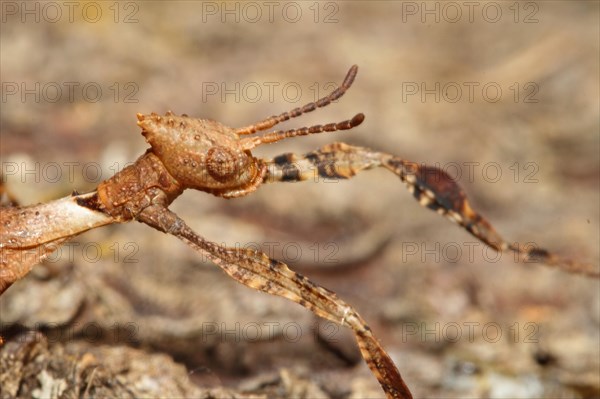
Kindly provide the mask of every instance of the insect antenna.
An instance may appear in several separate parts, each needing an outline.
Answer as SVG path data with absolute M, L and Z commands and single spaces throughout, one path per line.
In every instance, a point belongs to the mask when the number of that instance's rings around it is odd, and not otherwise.
M 241 145 L 244 150 L 250 150 L 262 144 L 273 143 L 288 138 L 326 132 L 332 132 L 340 130 L 348 130 L 361 124 L 364 120 L 365 116 L 361 113 L 355 115 L 352 119 L 336 123 L 331 123 L 324 125 L 316 125 L 308 127 L 304 127 L 285 131 L 282 130 L 270 132 L 260 136 L 251 137 L 240 140 Z
M 279 123 L 312 111 L 318 108 L 323 107 L 338 99 L 349 89 L 353 82 L 357 73 L 358 68 L 357 65 L 353 65 L 349 70 L 342 84 L 327 96 L 322 98 L 315 102 L 308 103 L 302 107 L 296 108 L 288 112 L 285 112 L 277 116 L 272 116 L 264 120 L 248 126 L 236 129 L 235 132 L 239 135 L 245 135 L 254 133 L 271 128 Z

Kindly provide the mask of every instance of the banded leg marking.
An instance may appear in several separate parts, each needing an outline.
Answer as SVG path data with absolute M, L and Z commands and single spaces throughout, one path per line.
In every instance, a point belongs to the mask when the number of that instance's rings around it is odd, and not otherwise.
M 352 177 L 361 171 L 383 166 L 401 178 L 417 201 L 423 206 L 435 211 L 461 226 L 476 238 L 497 251 L 513 252 L 521 262 L 537 262 L 557 267 L 569 272 L 582 274 L 594 277 L 600 277 L 600 272 L 592 265 L 561 257 L 541 248 L 529 248 L 512 244 L 506 241 L 500 236 L 489 222 L 472 208 L 463 189 L 447 173 L 440 169 L 407 161 L 392 155 L 371 150 L 367 148 L 353 146 L 342 143 L 333 143 L 301 156 L 290 153 L 280 155 L 267 162 L 267 174 L 264 182 L 292 182 L 323 178 L 347 179 Z
M 319 316 L 352 329 L 364 359 L 380 383 L 388 398 L 399 398 L 408 399 L 412 397 L 397 368 L 391 359 L 374 336 L 370 328 L 355 309 L 337 297 L 335 293 L 314 283 L 302 275 L 293 271 L 284 263 L 270 258 L 263 253 L 248 249 L 222 247 L 199 236 L 174 213 L 162 206 L 156 206 L 143 211 L 139 216 L 139 220 L 160 231 L 174 235 L 205 256 L 220 267 L 230 276 L 239 282 L 254 289 L 289 299 L 303 306 Z

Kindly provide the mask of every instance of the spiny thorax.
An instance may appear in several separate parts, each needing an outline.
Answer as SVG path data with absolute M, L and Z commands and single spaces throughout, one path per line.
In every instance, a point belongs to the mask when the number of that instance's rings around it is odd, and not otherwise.
M 166 207 L 185 190 L 167 170 L 160 160 L 149 148 L 134 164 L 127 167 L 99 185 L 97 190 L 100 210 L 122 221 L 130 220 L 134 218 L 146 207 L 159 202 Z

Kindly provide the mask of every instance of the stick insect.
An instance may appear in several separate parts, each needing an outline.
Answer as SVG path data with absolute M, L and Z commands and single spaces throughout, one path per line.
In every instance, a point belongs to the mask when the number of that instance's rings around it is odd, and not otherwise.
M 288 120 L 326 106 L 343 95 L 352 86 L 358 67 L 352 65 L 341 85 L 327 96 L 309 104 L 247 126 L 235 129 L 215 121 L 174 115 L 170 110 L 163 116 L 137 114 L 138 124 L 150 147 L 136 162 L 102 183 L 93 192 L 73 195 L 48 203 L 25 207 L 5 207 L 1 209 L 0 236 L 0 293 L 27 274 L 31 268 L 66 240 L 85 231 L 105 225 L 136 220 L 162 232 L 175 236 L 220 267 L 231 277 L 249 287 L 293 300 L 321 317 L 350 328 L 354 334 L 363 357 L 389 398 L 412 398 L 411 393 L 396 366 L 357 311 L 331 291 L 312 282 L 283 263 L 255 250 L 225 247 L 207 240 L 196 233 L 168 206 L 186 189 L 196 189 L 223 198 L 235 198 L 250 194 L 266 183 L 307 181 L 316 177 L 349 179 L 361 171 L 381 167 L 397 175 L 420 204 L 446 217 L 495 250 L 516 253 L 518 260 L 542 262 L 572 272 L 599 278 L 599 273 L 589 265 L 566 259 L 539 248 L 527 248 L 505 241 L 484 218 L 472 209 L 463 190 L 447 173 L 434 167 L 425 166 L 382 152 L 338 142 L 330 144 L 303 155 L 287 153 L 268 159 L 255 158 L 250 151 L 258 146 L 300 136 L 351 129 L 361 124 L 365 118 L 362 112 L 342 122 L 257 134 Z

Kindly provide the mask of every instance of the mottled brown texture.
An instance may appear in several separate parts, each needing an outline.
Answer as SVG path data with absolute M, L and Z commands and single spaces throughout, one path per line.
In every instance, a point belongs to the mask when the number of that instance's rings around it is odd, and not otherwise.
M 538 262 L 560 268 L 566 271 L 590 276 L 596 278 L 600 277 L 600 272 L 594 265 L 560 256 L 542 248 L 519 246 L 503 239 L 490 223 L 472 208 L 462 188 L 445 172 L 438 168 L 404 160 L 398 157 L 366 148 L 353 146 L 343 143 L 334 143 L 300 157 L 293 154 L 283 154 L 268 161 L 268 174 L 265 178 L 266 182 L 281 181 L 285 182 L 296 181 L 307 181 L 318 176 L 329 179 L 346 179 L 355 176 L 358 172 L 376 167 L 384 167 L 396 174 L 407 186 L 409 190 L 420 204 L 447 217 L 451 221 L 460 225 L 476 238 L 497 251 L 514 252 L 518 260 L 525 262 Z
M 156 196 L 161 195 L 166 197 L 169 204 L 182 193 L 185 186 L 172 177 L 159 158 L 151 150 L 142 155 L 134 164 L 129 166 L 111 178 L 101 183 L 98 187 L 98 198 L 101 205 L 100 210 L 108 214 L 118 221 L 127 221 L 135 218 L 145 208 L 153 204 Z
M 38 264 L 57 249 L 67 239 L 90 229 L 114 223 L 115 219 L 96 209 L 95 193 L 71 196 L 47 203 L 23 207 L 17 206 L 8 206 L 0 207 L 0 295 L 16 281 L 26 276 L 34 265 Z M 93 204 L 90 208 L 80 206 L 80 202 Z
M 163 117 L 153 114 L 146 116 L 138 114 L 139 124 L 152 148 L 133 164 L 98 186 L 98 199 L 102 206 L 92 204 L 90 211 L 107 213 L 116 222 L 135 219 L 161 231 L 176 236 L 210 259 L 236 280 L 252 288 L 287 298 L 304 306 L 319 316 L 352 329 L 364 358 L 389 398 L 412 398 L 411 394 L 394 363 L 373 335 L 370 328 L 356 311 L 330 291 L 312 282 L 305 277 L 290 270 L 285 263 L 273 260 L 257 250 L 229 248 L 210 242 L 199 236 L 181 219 L 167 208 L 186 188 L 194 188 L 226 198 L 252 193 L 262 182 L 300 180 L 307 170 L 297 169 L 297 173 L 285 162 L 296 158 L 292 154 L 279 157 L 273 162 L 263 161 L 253 157 L 249 150 L 261 144 L 275 142 L 285 138 L 322 132 L 349 129 L 361 123 L 365 117 L 360 113 L 351 120 L 333 124 L 268 133 L 260 137 L 240 138 L 238 134 L 249 134 L 275 125 L 281 120 L 300 115 L 303 111 L 292 111 L 291 116 L 269 118 L 256 128 L 245 129 L 240 133 L 217 122 L 174 116 L 170 111 Z M 442 174 L 441 183 L 433 181 L 430 174 L 436 170 L 430 167 L 420 168 L 411 163 L 391 155 L 342 143 L 335 143 L 297 159 L 316 166 L 319 175 L 328 178 L 349 178 L 360 171 L 380 166 L 389 169 L 404 181 L 419 203 L 447 216 L 485 243 L 497 250 L 512 250 L 528 258 L 532 253 L 541 261 L 556 260 L 549 252 L 525 250 L 502 241 L 490 224 L 470 207 L 459 185 L 452 182 L 447 174 Z M 356 71 L 354 66 L 349 72 L 342 87 L 313 105 L 309 104 L 301 109 L 307 112 L 330 103 L 332 98 L 339 98 L 353 81 Z M 561 262 L 552 262 L 565 270 L 598 276 L 598 272 L 587 266 L 577 267 L 563 267 Z M 12 249 L 9 244 L 19 245 L 11 241 L 2 241 L 2 250 Z M 74 235 L 84 230 L 76 230 L 64 235 Z M 275 166 L 274 171 L 268 170 L 268 166 Z
M 241 147 L 238 137 L 233 129 L 215 121 L 178 116 L 168 112 L 164 117 L 155 114 L 147 115 L 138 114 L 138 124 L 142 129 L 143 134 L 163 166 L 183 187 L 205 191 L 220 196 L 226 196 L 239 191 L 246 192 L 257 185 L 262 177 L 262 170 L 259 162 Z M 227 158 L 220 157 L 214 158 L 214 151 L 218 148 L 225 148 L 231 156 Z M 234 178 L 225 179 L 217 176 L 231 175 L 232 171 L 238 172 Z
M 290 270 L 286 264 L 271 259 L 263 253 L 236 248 L 226 248 L 205 240 L 188 227 L 179 217 L 164 207 L 158 206 L 154 208 L 148 208 L 139 215 L 139 220 L 161 231 L 178 237 L 219 266 L 230 276 L 246 286 L 271 294 L 284 297 L 300 304 L 319 316 L 341 325 L 351 328 L 354 332 L 363 356 L 389 398 L 413 398 L 410 392 L 393 362 L 372 333 L 370 328 L 357 312 L 350 306 L 338 298 L 336 294 L 312 282 L 305 277 Z
M 203 399 L 219 398 L 224 399 L 249 399 L 258 397 L 231 390 L 213 389 L 201 389 L 193 383 L 184 367 L 176 364 L 169 356 L 152 354 L 124 346 L 95 346 L 88 343 L 71 343 L 64 345 L 59 344 L 51 346 L 47 337 L 40 333 L 21 334 L 3 347 L 0 353 L 0 399 L 19 398 L 112 398 L 185 397 Z

